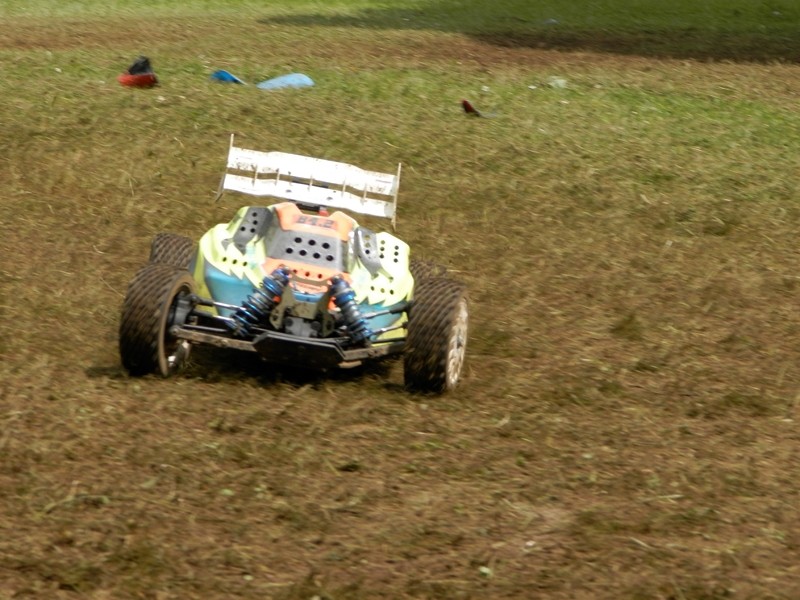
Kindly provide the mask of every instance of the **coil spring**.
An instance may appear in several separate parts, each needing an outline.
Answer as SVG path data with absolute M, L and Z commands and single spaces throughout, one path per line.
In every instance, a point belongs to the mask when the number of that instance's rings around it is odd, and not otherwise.
M 289 270 L 283 266 L 277 268 L 269 275 L 265 276 L 262 281 L 261 288 L 253 292 L 232 315 L 228 325 L 234 335 L 238 337 L 246 337 L 250 334 L 253 327 L 265 322 L 272 310 L 280 300 L 283 291 L 289 280 Z
M 341 276 L 336 276 L 331 279 L 331 292 L 334 303 L 341 312 L 348 333 L 355 342 L 368 342 L 373 333 L 355 302 L 355 292 Z

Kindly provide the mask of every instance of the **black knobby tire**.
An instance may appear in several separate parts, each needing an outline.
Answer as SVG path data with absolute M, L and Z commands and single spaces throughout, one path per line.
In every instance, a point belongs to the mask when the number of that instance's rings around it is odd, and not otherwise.
M 179 297 L 194 293 L 194 280 L 186 270 L 162 263 L 149 263 L 139 271 L 129 285 L 123 305 L 119 333 L 119 347 L 122 364 L 132 376 L 140 376 L 155 373 L 165 377 L 179 370 L 188 357 L 190 349 L 188 342 L 176 339 L 168 331 L 174 323 L 176 304 Z
M 447 273 L 447 268 L 444 266 L 434 262 L 420 259 L 412 258 L 409 262 L 409 269 L 416 283 L 425 279 L 438 278 L 445 277 Z
M 468 317 L 467 293 L 464 284 L 445 278 L 422 279 L 415 285 L 413 302 L 409 312 L 407 339 L 404 355 L 404 379 L 407 388 L 415 391 L 441 393 L 449 391 L 456 387 L 461 377 L 466 349 Z
M 149 262 L 167 264 L 187 270 L 194 251 L 194 243 L 190 238 L 170 233 L 159 233 L 152 239 Z

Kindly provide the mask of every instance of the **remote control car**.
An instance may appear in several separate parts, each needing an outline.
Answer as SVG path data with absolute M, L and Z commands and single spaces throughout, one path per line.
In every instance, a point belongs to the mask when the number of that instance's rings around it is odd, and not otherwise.
M 258 353 L 265 361 L 319 369 L 354 367 L 364 362 L 402 354 L 406 387 L 416 391 L 440 393 L 454 389 L 461 377 L 467 340 L 468 308 L 465 285 L 448 278 L 444 267 L 410 258 L 409 246 L 389 232 L 372 232 L 343 211 L 390 219 L 394 229 L 400 174 L 377 173 L 339 162 L 279 152 L 262 152 L 235 147 L 232 139 L 220 192 L 231 191 L 277 200 L 275 204 L 242 206 L 231 221 L 213 226 L 197 243 L 179 234 L 159 233 L 153 240 L 148 264 L 141 268 L 129 285 L 122 310 L 118 341 L 123 365 L 133 377 L 154 373 L 166 377 L 180 370 L 195 343 Z

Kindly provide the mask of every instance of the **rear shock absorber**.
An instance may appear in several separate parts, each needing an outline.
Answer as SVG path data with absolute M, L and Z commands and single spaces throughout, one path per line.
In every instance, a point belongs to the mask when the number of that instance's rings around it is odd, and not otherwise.
M 255 290 L 231 316 L 231 320 L 226 323 L 235 336 L 244 338 L 250 335 L 252 328 L 266 321 L 271 311 L 278 303 L 289 280 L 289 271 L 286 267 L 280 266 L 269 275 L 265 276 L 261 285 L 262 289 Z
M 335 305 L 341 312 L 348 333 L 353 340 L 358 343 L 362 342 L 368 344 L 373 333 L 355 302 L 355 292 L 343 278 L 337 275 L 332 278 L 330 290 Z

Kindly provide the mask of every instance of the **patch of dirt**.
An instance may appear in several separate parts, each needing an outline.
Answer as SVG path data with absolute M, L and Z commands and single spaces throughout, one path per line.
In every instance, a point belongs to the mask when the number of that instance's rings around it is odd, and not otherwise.
M 113 49 L 122 49 L 130 47 L 146 48 L 156 45 L 166 37 L 177 42 L 202 36 L 211 31 L 211 25 L 188 21 L 182 21 L 166 19 L 158 21 L 121 20 L 109 21 L 76 21 L 66 20 L 55 27 L 50 21 L 42 22 L 18 19 L 12 23 L 0 24 L 0 50 L 47 50 L 54 51 L 87 50 L 102 48 Z
M 739 34 L 701 31 L 697 30 L 675 30 L 632 32 L 588 31 L 575 32 L 554 30 L 535 33 L 523 33 L 512 31 L 475 35 L 478 40 L 501 47 L 549 49 L 570 52 L 586 52 L 668 59 L 691 59 L 703 61 L 720 61 L 769 63 L 777 61 L 791 63 L 800 62 L 800 43 L 796 36 L 777 36 L 753 33 Z

